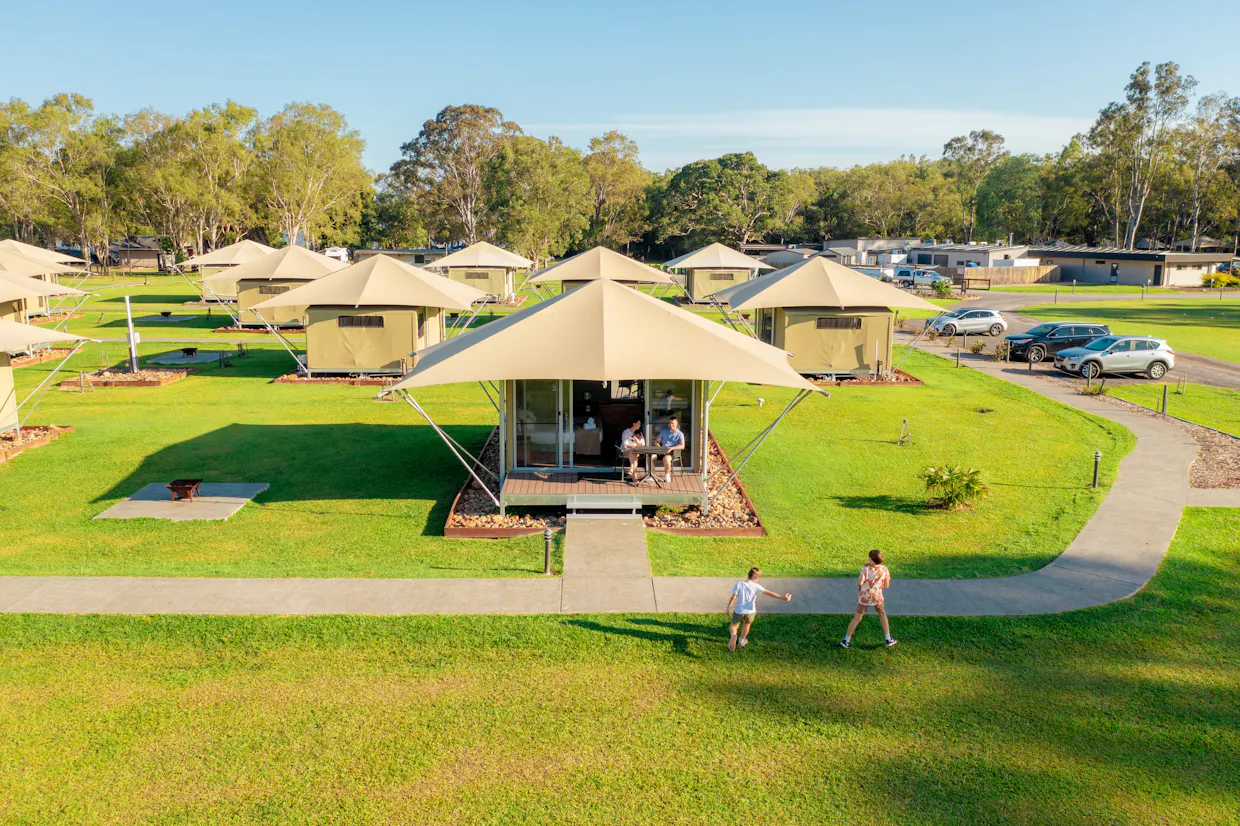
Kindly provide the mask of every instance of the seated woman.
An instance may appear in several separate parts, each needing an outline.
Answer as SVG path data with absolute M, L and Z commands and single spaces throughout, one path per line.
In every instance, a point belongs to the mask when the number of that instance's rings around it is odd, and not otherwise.
M 630 462 L 629 475 L 631 480 L 636 481 L 637 466 L 639 457 L 632 452 L 632 448 L 645 446 L 641 420 L 637 419 L 628 428 L 623 431 L 620 442 L 622 454 Z
M 663 456 L 664 476 L 663 482 L 670 482 L 674 451 L 682 451 L 685 446 L 685 434 L 680 430 L 678 418 L 673 416 L 668 421 L 667 427 L 662 430 L 656 441 L 657 446 L 669 448 L 669 452 Z

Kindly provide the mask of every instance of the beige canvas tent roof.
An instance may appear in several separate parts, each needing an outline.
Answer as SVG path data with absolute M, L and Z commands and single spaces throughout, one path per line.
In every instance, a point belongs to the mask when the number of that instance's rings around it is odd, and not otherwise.
M 12 239 L 0 240 L 0 251 L 16 253 L 37 262 L 52 265 L 64 265 L 60 271 L 75 271 L 80 270 L 80 265 L 85 265 L 87 262 L 81 258 L 28 244 Z
M 532 261 L 522 256 L 484 241 L 479 241 L 463 249 L 450 254 L 434 262 L 431 266 L 437 268 L 468 267 L 488 267 L 525 268 L 533 265 Z
M 53 283 L 42 281 L 36 278 L 10 274 L 4 271 L 0 271 L 0 301 L 11 301 L 22 299 L 70 295 L 77 296 L 83 296 L 88 294 L 73 288 Z
M 246 263 L 278 251 L 274 248 L 248 239 L 239 241 L 192 258 L 182 262 L 181 267 L 230 266 L 234 266 Z
M 540 270 L 527 280 L 526 284 L 536 284 L 552 282 L 578 282 L 602 280 L 625 282 L 664 284 L 675 284 L 667 274 L 604 247 L 597 247 Z
M 714 297 L 733 310 L 741 311 L 762 308 L 824 307 L 831 308 L 860 307 L 879 307 L 921 309 L 941 312 L 941 308 L 925 300 L 823 257 L 815 257 L 716 293 Z
M 9 250 L 0 250 L 0 274 L 18 277 L 31 277 L 55 274 L 74 270 L 74 268 L 62 264 L 40 261 Z
M 723 244 L 716 242 L 698 250 L 686 254 L 665 263 L 667 269 L 695 269 L 700 268 L 770 270 L 774 267 L 744 254 Z
M 344 263 L 296 245 L 291 245 L 203 279 L 204 284 L 216 281 L 223 283 L 234 283 L 243 280 L 298 280 L 311 281 L 329 273 L 338 271 L 346 267 Z
M 12 351 L 54 342 L 72 342 L 90 340 L 84 337 L 47 328 L 8 321 L 0 320 L 0 352 Z
M 359 263 L 329 274 L 255 305 L 254 309 L 284 306 L 350 306 L 434 307 L 468 311 L 473 302 L 482 300 L 486 295 L 479 290 L 384 255 L 374 255 Z
M 812 390 L 817 389 L 792 369 L 785 352 L 675 306 L 609 280 L 600 280 L 569 291 L 419 352 L 416 365 L 393 390 L 462 382 L 532 379 L 624 380 L 635 378 L 739 381 Z

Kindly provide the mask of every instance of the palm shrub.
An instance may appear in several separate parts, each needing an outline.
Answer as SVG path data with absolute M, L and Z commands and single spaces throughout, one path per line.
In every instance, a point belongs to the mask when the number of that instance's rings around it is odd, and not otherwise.
M 986 345 L 984 341 L 979 339 L 971 344 L 969 348 L 970 353 L 975 354 L 982 354 L 985 350 Z
M 966 469 L 959 465 L 954 466 L 926 467 L 919 475 L 931 496 L 927 502 L 930 506 L 947 510 L 961 510 L 974 500 L 982 497 L 990 490 L 982 480 L 982 472 L 975 469 Z
M 952 286 L 949 281 L 937 280 L 932 283 L 932 289 L 938 298 L 952 298 Z

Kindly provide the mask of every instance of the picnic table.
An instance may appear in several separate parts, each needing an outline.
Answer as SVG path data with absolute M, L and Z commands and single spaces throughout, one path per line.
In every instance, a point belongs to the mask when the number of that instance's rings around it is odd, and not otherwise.
M 192 502 L 195 495 L 201 495 L 199 489 L 203 479 L 175 479 L 166 486 L 171 491 L 173 501 L 180 501 L 187 500 Z
M 645 457 L 646 471 L 645 477 L 636 484 L 641 485 L 651 480 L 657 487 L 662 488 L 663 484 L 653 472 L 653 459 L 657 456 L 665 456 L 672 452 L 673 448 L 658 446 L 637 446 L 627 449 L 631 454 Z

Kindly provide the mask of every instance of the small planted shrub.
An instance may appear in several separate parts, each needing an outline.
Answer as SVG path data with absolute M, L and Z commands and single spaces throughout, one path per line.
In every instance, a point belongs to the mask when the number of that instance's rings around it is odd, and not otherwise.
M 932 284 L 932 290 L 937 297 L 942 298 L 952 298 L 952 284 L 948 281 L 935 280 Z
M 982 354 L 985 350 L 985 342 L 979 339 L 969 346 L 969 352 L 973 354 Z
M 926 339 L 932 342 L 935 341 L 938 337 L 939 334 L 936 328 L 931 328 L 926 330 Z
M 1107 391 L 1104 383 L 1100 383 L 1095 385 L 1084 385 L 1080 386 L 1078 391 L 1080 395 L 1091 396 L 1102 396 L 1106 395 Z
M 967 469 L 959 465 L 951 466 L 929 467 L 923 469 L 919 476 L 923 481 L 930 496 L 927 503 L 932 507 L 947 510 L 961 510 L 966 508 L 971 502 L 984 496 L 990 490 L 982 480 L 981 470 Z
M 1009 358 L 1011 346 L 1010 343 L 1004 340 L 997 343 L 994 351 L 993 356 L 996 361 L 1005 361 Z

